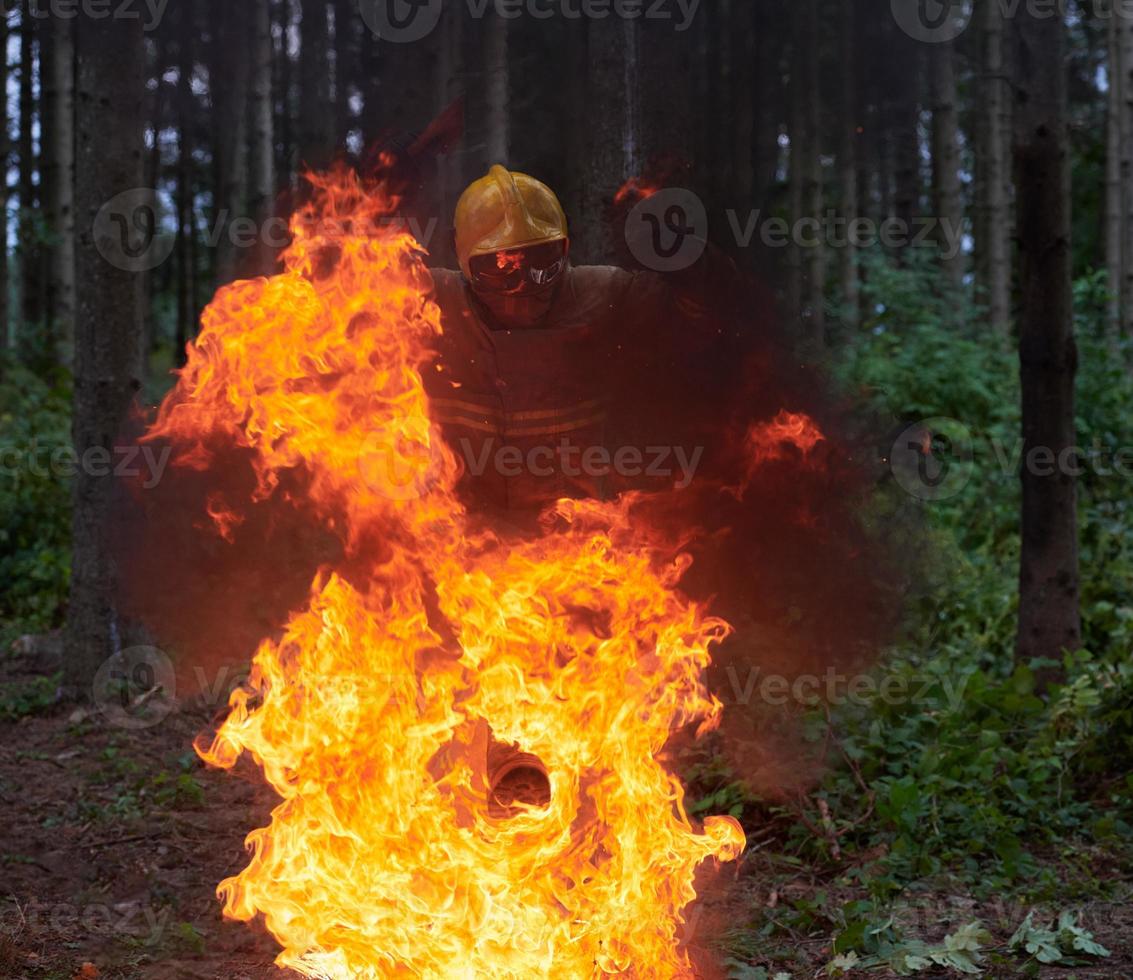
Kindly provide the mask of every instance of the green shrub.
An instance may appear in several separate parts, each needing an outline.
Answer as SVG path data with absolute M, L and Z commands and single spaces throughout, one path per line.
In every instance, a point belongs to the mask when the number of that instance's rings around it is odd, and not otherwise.
M 0 594 L 0 629 L 41 630 L 57 625 L 66 599 L 69 579 L 71 499 L 66 467 L 51 463 L 53 451 L 70 446 L 70 389 L 67 381 L 51 385 L 17 364 L 4 363 L 0 369 L 0 463 L 0 582 L 5 583 Z

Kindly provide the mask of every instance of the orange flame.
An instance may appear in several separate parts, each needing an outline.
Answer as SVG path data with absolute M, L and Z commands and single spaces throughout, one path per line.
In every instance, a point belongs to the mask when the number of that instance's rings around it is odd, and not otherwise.
M 718 723 L 722 708 L 702 682 L 711 649 L 731 628 L 676 590 L 689 558 L 667 559 L 628 518 L 631 502 L 562 501 L 544 516 L 544 534 L 533 539 L 508 539 L 475 524 L 455 495 L 459 466 L 431 420 L 420 373 L 442 324 L 418 244 L 404 231 L 382 220 L 397 204 L 349 173 L 314 179 L 316 199 L 293 218 L 281 275 L 229 285 L 217 293 L 175 390 L 163 405 L 149 437 L 174 441 L 178 465 L 206 468 L 217 436 L 254 451 L 260 499 L 275 491 L 282 471 L 301 466 L 310 476 L 311 507 L 345 542 L 351 569 L 324 569 L 313 584 L 308 607 L 293 615 L 281 640 L 261 644 L 247 685 L 233 693 L 227 718 L 201 755 L 211 764 L 229 768 L 248 751 L 280 798 L 268 826 L 249 834 L 250 864 L 218 887 L 226 916 L 244 921 L 260 915 L 283 948 L 276 962 L 312 977 L 503 978 L 625 976 L 668 978 L 692 976 L 689 958 L 676 939 L 699 863 L 737 858 L 746 841 L 735 819 L 710 816 L 696 829 L 685 812 L 682 786 L 662 761 L 668 738 L 688 724 L 705 731 Z M 504 815 L 490 808 L 486 753 L 489 736 L 537 757 L 546 769 L 551 797 L 545 806 L 519 804 Z M 228 502 L 209 508 L 227 527 L 237 518 Z

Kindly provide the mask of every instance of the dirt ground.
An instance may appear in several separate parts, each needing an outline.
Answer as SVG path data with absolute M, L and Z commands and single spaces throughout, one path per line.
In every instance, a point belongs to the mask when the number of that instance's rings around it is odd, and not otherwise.
M 192 753 L 192 739 L 210 725 L 210 710 L 183 703 L 159 724 L 136 732 L 111 725 L 100 715 L 57 706 L 0 725 L 0 979 L 7 980 L 136 979 L 281 980 L 298 975 L 272 965 L 278 947 L 260 925 L 223 921 L 215 884 L 241 869 L 247 858 L 242 841 L 249 830 L 265 824 L 275 799 L 249 763 L 227 773 L 205 769 Z M 758 841 L 738 867 L 727 871 L 731 891 L 708 898 L 697 921 L 729 934 L 727 955 L 769 969 L 766 974 L 733 963 L 733 975 L 750 980 L 783 972 L 794 979 L 823 976 L 831 954 L 827 937 L 779 931 L 773 941 L 756 940 L 757 931 L 777 909 L 823 891 L 839 902 L 862 897 L 862 889 L 838 891 L 847 869 L 836 880 L 779 861 L 772 837 Z M 1133 910 L 1119 902 L 1087 906 L 1084 919 L 1113 955 L 1096 966 L 1058 969 L 1013 963 L 988 967 L 988 977 L 1133 978 Z M 1015 907 L 994 903 L 978 904 L 963 896 L 932 892 L 909 898 L 916 932 L 936 941 L 950 928 L 979 917 L 1003 944 L 1021 918 Z M 0 686 L 9 690 L 32 679 L 34 668 L 12 656 L 0 658 Z M 877 978 L 892 975 L 876 971 L 847 974 Z M 920 977 L 959 975 L 939 971 L 918 973 Z

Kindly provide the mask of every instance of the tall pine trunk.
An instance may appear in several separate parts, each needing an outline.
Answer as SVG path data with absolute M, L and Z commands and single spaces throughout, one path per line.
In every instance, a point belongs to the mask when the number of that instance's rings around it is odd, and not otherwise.
M 599 263 L 611 261 L 616 253 L 608 218 L 608 207 L 617 190 L 630 174 L 631 151 L 636 136 L 629 131 L 633 118 L 631 85 L 637 86 L 626 40 L 625 25 L 615 20 L 592 20 L 588 21 L 588 80 L 587 105 L 604 105 L 604 110 L 593 115 L 589 130 L 588 151 L 584 166 L 583 202 L 580 232 L 577 237 L 581 261 Z
M 941 261 L 951 288 L 957 294 L 963 286 L 964 256 L 961 248 L 952 256 L 947 251 L 950 241 L 947 231 L 951 231 L 956 241 L 961 232 L 963 213 L 962 187 L 960 177 L 960 156 L 954 47 L 951 42 L 932 44 L 929 56 L 932 106 L 932 183 L 934 215 L 938 222 L 937 244 L 941 251 Z
M 299 135 L 299 162 L 302 169 L 325 170 L 333 155 L 335 114 L 332 108 L 330 84 L 328 10 L 326 0 L 301 0 L 301 21 Z
M 1120 62 L 1119 82 L 1121 103 L 1120 135 L 1121 145 L 1120 172 L 1123 197 L 1122 207 L 1123 219 L 1122 266 L 1120 291 L 1122 324 L 1120 333 L 1126 337 L 1133 336 L 1133 20 L 1117 0 L 1110 18 L 1116 23 L 1118 35 L 1117 45 Z
M 0 130 L 0 171 L 5 175 L 0 184 L 0 241 L 4 247 L 0 248 L 0 343 L 6 351 L 14 351 L 17 344 L 17 334 L 10 314 L 9 293 L 10 285 L 9 258 L 7 245 L 9 234 L 9 219 L 8 214 L 9 196 L 8 175 L 11 153 L 11 140 L 8 126 L 4 125 Z M 6 57 L 0 64 L 0 118 L 7 119 L 8 111 L 8 98 L 7 91 L 9 72 Z M 10 34 L 7 18 L 0 18 L 0 38 L 2 49 L 6 51 Z
M 249 257 L 249 274 L 270 275 L 274 266 L 274 253 L 264 240 L 264 228 L 274 213 L 275 193 L 272 82 L 272 44 L 269 0 L 244 0 L 250 11 L 249 57 L 250 67 L 249 127 L 250 151 L 249 212 L 256 223 L 257 239 Z
M 19 167 L 19 241 L 21 297 L 22 343 L 28 353 L 51 356 L 50 337 L 36 337 L 36 330 L 43 327 L 43 312 L 40 303 L 41 248 L 36 181 L 36 161 L 34 153 L 34 135 L 37 124 L 34 85 L 36 21 L 27 7 L 21 11 L 20 31 L 19 116 L 18 145 Z
M 186 357 L 186 345 L 193 332 L 197 315 L 195 299 L 195 169 L 193 161 L 193 124 L 195 107 L 192 86 L 194 63 L 193 42 L 195 30 L 195 0 L 181 0 L 178 78 L 176 97 L 178 128 L 177 206 L 177 312 L 174 351 L 175 364 L 183 367 Z
M 1019 335 L 1023 446 L 1021 542 L 1017 658 L 1021 664 L 1040 656 L 1060 663 L 1065 650 L 1075 651 L 1080 643 L 1079 580 L 1076 513 L 1076 481 L 1065 461 L 1075 441 L 1074 381 L 1077 365 L 1072 313 L 1069 171 L 1063 48 L 1065 26 L 1061 16 L 1038 16 L 1036 11 L 1021 8 L 1012 24 L 1016 90 L 1016 123 L 1013 152 L 1016 189 L 1021 296 Z M 1041 674 L 1041 684 L 1059 677 L 1056 667 Z
M 93 236 L 123 234 L 133 227 L 127 214 L 120 226 L 95 226 L 94 219 L 104 204 L 118 195 L 139 187 L 143 178 L 144 58 L 142 21 L 81 17 L 76 20 L 77 59 L 79 67 L 76 101 L 77 154 L 76 167 L 78 305 L 76 321 L 73 423 L 74 448 L 79 460 L 111 460 L 114 443 L 140 385 L 141 290 L 139 276 L 104 258 L 104 253 L 114 254 L 124 243 L 109 240 L 98 247 Z M 108 522 L 114 480 L 110 466 L 81 465 L 74 482 L 72 563 L 63 682 L 71 696 L 89 698 L 93 676 L 102 662 L 118 649 L 119 624 L 115 607 L 115 574 L 108 539 Z
M 69 364 L 74 340 L 75 273 L 74 154 L 74 84 L 75 70 L 73 21 L 54 16 L 49 22 L 49 34 L 44 45 L 44 80 L 45 119 L 49 121 L 44 133 L 44 185 L 47 192 L 46 222 L 51 231 L 49 295 L 51 315 L 51 331 L 60 363 Z
M 509 30 L 510 20 L 497 14 L 487 17 L 484 56 L 485 99 L 487 107 L 486 134 L 486 155 L 489 165 L 496 163 L 507 165 L 509 161 L 510 141 L 509 121 L 510 113 Z
M 213 172 L 214 224 L 222 230 L 217 249 L 215 268 L 216 286 L 232 281 L 238 273 L 237 250 L 228 227 L 231 222 L 248 214 L 248 178 L 249 62 L 241 53 L 249 23 L 246 4 L 232 4 L 225 0 L 212 0 L 212 15 L 220 26 L 218 42 L 212 53 L 210 94 L 215 124 L 212 128 L 214 168 Z
M 819 58 L 819 22 L 817 0 L 800 0 L 796 13 L 791 86 L 791 152 L 790 161 L 792 238 L 809 244 L 792 244 L 790 267 L 790 303 L 792 315 L 797 315 L 802 347 L 810 354 L 819 354 L 825 348 L 825 252 L 822 229 L 815 230 L 814 222 L 823 222 L 823 190 L 821 160 L 821 104 Z M 803 221 L 812 223 L 804 232 Z
M 861 123 L 858 75 L 858 48 L 859 40 L 854 13 L 854 0 L 841 0 L 840 45 L 840 73 L 842 85 L 841 116 L 839 126 L 838 171 L 841 216 L 849 229 L 858 216 L 858 141 Z M 859 316 L 860 290 L 857 249 L 847 240 L 842 245 L 839 255 L 839 276 L 841 284 L 842 320 L 851 330 L 857 327 Z
M 1003 13 L 998 2 L 988 2 L 983 5 L 981 22 L 982 94 L 979 107 L 981 144 L 977 148 L 981 164 L 981 178 L 977 184 L 979 220 L 979 291 L 986 306 L 989 325 L 995 335 L 1005 339 L 1010 332 L 1012 265 L 1011 240 L 1013 221 L 1011 210 L 1012 178 L 1009 154 L 1011 135 L 1011 89 L 1005 53 Z
M 350 92 L 355 76 L 356 52 L 356 30 L 359 19 L 355 14 L 355 8 L 349 0 L 334 0 L 333 10 L 334 14 L 334 117 L 333 136 L 331 140 L 332 150 L 342 151 L 345 147 L 352 123 L 350 100 Z
M 1111 15 L 1108 20 L 1107 41 L 1108 91 L 1107 95 L 1105 192 L 1103 217 L 1108 290 L 1106 328 L 1106 336 L 1112 355 L 1117 353 L 1123 326 L 1122 307 L 1126 259 L 1124 238 L 1125 216 L 1125 182 L 1129 175 L 1122 171 L 1128 163 L 1129 142 L 1126 137 L 1127 118 L 1125 114 L 1123 93 L 1125 77 L 1120 19 Z

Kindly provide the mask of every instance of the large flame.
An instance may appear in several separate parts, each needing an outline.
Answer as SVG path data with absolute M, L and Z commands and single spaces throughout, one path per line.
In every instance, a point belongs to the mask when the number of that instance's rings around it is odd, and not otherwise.
M 715 726 L 722 708 L 702 683 L 711 648 L 730 628 L 676 589 L 688 559 L 666 557 L 630 519 L 631 498 L 612 503 L 561 501 L 544 516 L 544 533 L 529 540 L 493 533 L 465 512 L 454 491 L 460 467 L 432 422 L 421 376 L 442 323 L 419 245 L 387 217 L 397 203 L 347 172 L 315 180 L 315 200 L 295 216 L 282 274 L 222 288 L 204 315 L 201 334 L 149 437 L 173 441 L 179 465 L 207 469 L 218 438 L 253 452 L 261 499 L 278 491 L 284 470 L 306 473 L 312 510 L 345 542 L 344 568 L 323 569 L 280 641 L 264 641 L 204 759 L 227 768 L 248 751 L 281 799 L 267 827 L 250 833 L 251 863 L 219 886 L 226 916 L 246 921 L 259 914 L 283 948 L 277 962 L 312 977 L 532 978 L 619 975 L 653 979 L 692 976 L 689 957 L 676 938 L 700 863 L 737 858 L 745 839 L 736 820 L 712 816 L 695 828 L 683 808 L 683 788 L 664 762 L 664 746 L 679 728 Z M 486 772 L 489 739 L 538 757 L 551 787 L 547 805 L 492 806 Z M 239 525 L 242 501 L 209 498 L 207 512 L 223 537 Z

